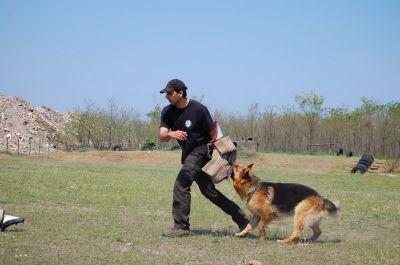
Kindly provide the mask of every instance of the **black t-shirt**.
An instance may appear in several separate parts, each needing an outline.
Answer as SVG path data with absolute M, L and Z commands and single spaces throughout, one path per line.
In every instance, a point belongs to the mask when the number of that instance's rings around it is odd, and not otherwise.
M 208 153 L 207 143 L 211 140 L 210 131 L 216 127 L 207 108 L 200 103 L 194 100 L 190 100 L 188 105 L 184 109 L 179 109 L 172 105 L 171 104 L 164 107 L 161 113 L 161 123 L 160 127 L 164 127 L 173 130 L 171 131 L 179 130 L 187 132 L 188 135 L 185 141 L 178 141 L 178 142 L 182 149 L 182 153 L 181 162 L 183 163 L 189 153 L 194 152 L 204 154 Z

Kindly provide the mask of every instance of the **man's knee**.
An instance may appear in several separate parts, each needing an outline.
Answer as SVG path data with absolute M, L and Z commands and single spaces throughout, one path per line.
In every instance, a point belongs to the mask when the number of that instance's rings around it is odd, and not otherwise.
M 219 193 L 216 189 L 214 185 L 215 184 L 209 183 L 208 184 L 199 186 L 201 193 L 207 198 L 211 200 L 213 199 L 217 199 L 219 195 Z
M 183 188 L 183 189 L 187 188 L 191 186 L 194 180 L 194 177 L 196 173 L 196 171 L 190 168 L 184 166 L 180 171 L 176 179 L 175 183 L 175 187 Z

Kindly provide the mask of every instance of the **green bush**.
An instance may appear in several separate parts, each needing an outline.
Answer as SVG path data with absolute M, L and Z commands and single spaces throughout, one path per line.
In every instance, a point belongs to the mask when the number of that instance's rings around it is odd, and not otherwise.
M 147 150 L 152 150 L 150 151 L 157 149 L 157 145 L 155 141 L 150 139 L 145 139 L 145 140 L 141 148 L 142 151 Z

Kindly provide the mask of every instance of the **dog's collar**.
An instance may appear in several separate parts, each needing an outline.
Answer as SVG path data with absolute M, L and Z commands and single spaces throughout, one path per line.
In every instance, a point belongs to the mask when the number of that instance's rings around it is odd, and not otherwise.
M 252 191 L 250 191 L 247 195 L 247 202 L 249 202 L 252 198 L 256 192 L 261 186 L 262 182 L 260 180 L 255 187 L 254 187 Z

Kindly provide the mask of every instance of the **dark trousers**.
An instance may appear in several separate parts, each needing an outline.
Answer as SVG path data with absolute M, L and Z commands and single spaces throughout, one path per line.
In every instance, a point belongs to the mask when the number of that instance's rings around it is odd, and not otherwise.
M 191 201 L 191 186 L 194 180 L 199 187 L 202 194 L 227 214 L 231 216 L 233 221 L 241 228 L 244 228 L 248 222 L 244 212 L 240 208 L 240 207 L 230 200 L 219 191 L 216 189 L 214 184 L 211 180 L 201 169 L 210 159 L 207 155 L 192 153 L 187 156 L 174 184 L 172 213 L 174 220 L 174 228 L 189 229 L 190 225 L 189 220 Z

